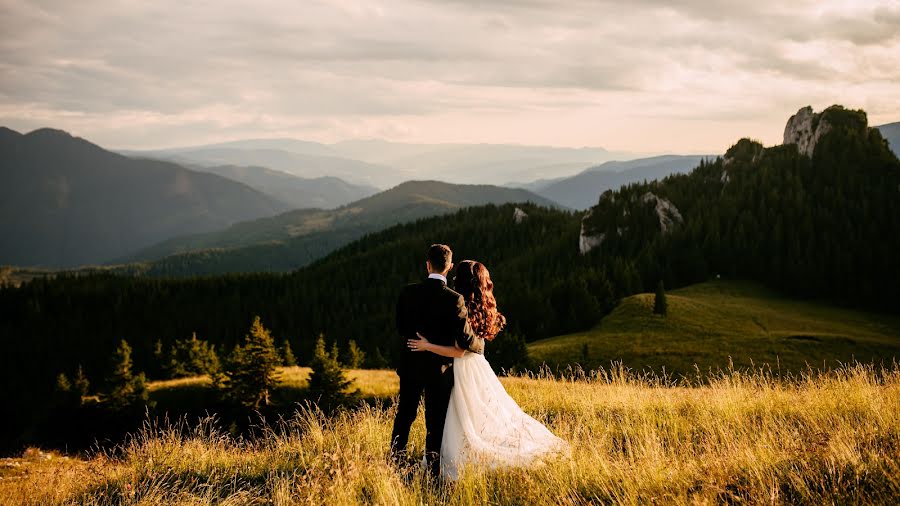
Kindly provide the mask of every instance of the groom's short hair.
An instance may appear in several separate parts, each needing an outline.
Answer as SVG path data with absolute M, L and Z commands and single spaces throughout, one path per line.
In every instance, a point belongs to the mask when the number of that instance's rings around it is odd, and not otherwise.
M 449 246 L 442 244 L 434 244 L 430 246 L 428 253 L 428 259 L 433 269 L 439 272 L 446 271 L 452 262 L 452 251 Z

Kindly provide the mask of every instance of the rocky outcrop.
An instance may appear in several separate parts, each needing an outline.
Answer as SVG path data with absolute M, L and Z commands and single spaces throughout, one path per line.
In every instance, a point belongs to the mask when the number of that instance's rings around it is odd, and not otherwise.
M 513 214 L 513 218 L 516 224 L 520 224 L 529 216 L 520 208 L 516 207 L 514 210 Z
M 641 196 L 641 201 L 645 203 L 653 203 L 659 220 L 660 229 L 663 234 L 669 233 L 677 224 L 683 223 L 683 218 L 676 206 L 666 199 L 658 196 L 651 192 L 648 192 Z
M 605 234 L 591 235 L 587 233 L 585 225 L 586 221 L 590 218 L 592 211 L 588 211 L 582 219 L 579 241 L 579 248 L 581 255 L 585 255 L 595 248 L 601 245 L 605 237 Z
M 823 136 L 831 130 L 831 124 L 824 118 L 822 114 L 815 113 L 810 105 L 802 108 L 794 115 L 789 118 L 784 131 L 783 144 L 796 144 L 799 152 L 810 157 L 813 155 L 816 144 Z

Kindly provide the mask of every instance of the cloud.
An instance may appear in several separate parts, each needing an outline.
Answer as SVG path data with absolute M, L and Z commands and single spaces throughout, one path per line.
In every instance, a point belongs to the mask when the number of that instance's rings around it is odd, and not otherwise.
M 900 120 L 900 91 L 885 84 L 900 81 L 900 11 L 895 2 L 794 1 L 733 2 L 638 0 L 634 2 L 514 0 L 436 2 L 399 1 L 258 1 L 135 2 L 0 0 L 0 123 L 20 128 L 47 125 L 66 129 L 111 147 L 168 146 L 248 136 L 287 135 L 327 141 L 360 136 L 387 136 L 397 140 L 432 142 L 453 141 L 593 145 L 638 151 L 706 151 L 720 148 L 744 134 L 775 142 L 787 116 L 808 103 L 820 107 L 836 102 L 869 109 L 870 119 Z

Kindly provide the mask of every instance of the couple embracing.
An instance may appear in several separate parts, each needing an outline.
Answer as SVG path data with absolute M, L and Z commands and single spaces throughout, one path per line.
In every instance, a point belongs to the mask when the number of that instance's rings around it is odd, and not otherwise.
M 464 467 L 471 465 L 486 469 L 529 464 L 545 455 L 566 450 L 567 444 L 522 410 L 507 393 L 484 356 L 485 344 L 495 338 L 505 325 L 505 317 L 498 311 L 489 272 L 483 264 L 470 260 L 461 261 L 456 270 L 453 289 L 448 287 L 447 276 L 453 267 L 451 249 L 442 243 L 429 247 L 426 265 L 429 277 L 422 282 L 404 287 L 397 304 L 397 328 L 404 342 L 397 370 L 400 380 L 399 402 L 392 432 L 391 457 L 400 465 L 408 463 L 406 451 L 410 428 L 416 417 L 420 400 L 424 396 L 425 404 L 426 441 L 424 461 L 431 475 L 437 478 L 456 480 Z

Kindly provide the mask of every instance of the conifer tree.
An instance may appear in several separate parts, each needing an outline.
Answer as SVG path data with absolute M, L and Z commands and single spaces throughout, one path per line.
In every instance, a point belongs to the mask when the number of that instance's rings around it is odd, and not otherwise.
M 285 339 L 281 347 L 281 353 L 282 365 L 289 367 L 296 366 L 297 364 L 296 358 L 292 350 L 292 348 L 288 339 Z
M 276 386 L 278 381 L 276 368 L 280 365 L 281 361 L 275 346 L 270 331 L 265 328 L 257 315 L 251 325 L 250 333 L 245 336 L 243 343 L 235 347 L 226 366 L 224 386 L 227 395 L 232 399 L 247 407 L 256 409 L 263 405 L 269 405 L 271 392 Z
M 56 404 L 61 407 L 68 407 L 79 404 L 80 400 L 76 404 L 74 390 L 72 384 L 64 373 L 60 372 L 57 377 L 55 389 L 55 396 Z
M 348 402 L 357 396 L 358 391 L 348 392 L 352 382 L 346 376 L 334 354 L 326 352 L 324 338 L 320 335 L 316 343 L 311 364 L 312 370 L 309 380 L 309 394 L 321 407 L 330 408 Z
M 177 340 L 169 352 L 167 369 L 169 376 L 175 378 L 202 375 L 214 376 L 220 368 L 220 362 L 214 348 L 209 342 L 197 338 L 195 331 L 189 339 Z
M 330 353 L 331 358 L 335 360 L 335 361 L 339 361 L 339 347 L 337 342 L 336 340 L 332 342 Z
M 132 370 L 133 365 L 131 357 L 132 350 L 129 344 L 123 338 L 115 351 L 113 359 L 113 368 L 108 380 L 107 390 L 104 396 L 106 401 L 113 409 L 120 410 L 141 405 L 146 405 L 148 401 L 148 393 L 146 385 L 146 379 L 143 373 L 135 375 Z
M 665 316 L 667 315 L 667 304 L 666 295 L 663 282 L 661 279 L 658 284 L 654 300 L 654 308 L 653 310 L 654 314 Z
M 74 378 L 72 384 L 73 391 L 78 394 L 80 400 L 88 395 L 90 383 L 84 373 L 81 365 L 79 364 Z
M 361 367 L 365 359 L 365 354 L 357 344 L 355 340 L 350 340 L 346 351 L 344 355 L 343 364 L 348 368 L 353 369 L 357 369 Z

